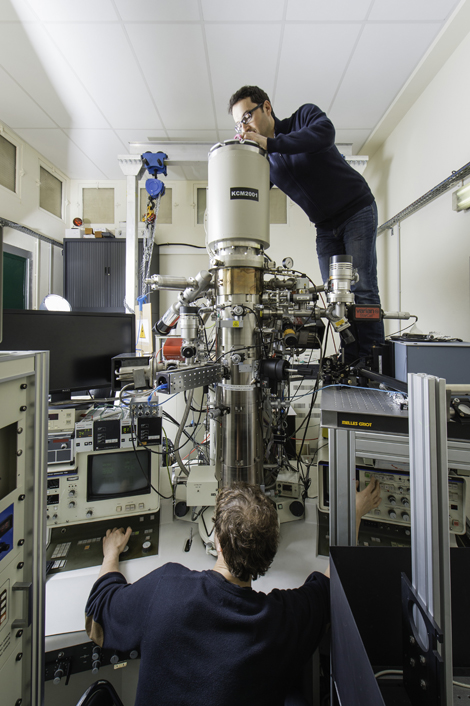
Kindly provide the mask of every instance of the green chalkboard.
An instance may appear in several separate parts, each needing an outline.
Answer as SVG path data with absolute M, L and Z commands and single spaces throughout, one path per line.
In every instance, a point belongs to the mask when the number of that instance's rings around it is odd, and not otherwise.
M 4 251 L 3 254 L 3 307 L 9 309 L 26 309 L 26 293 L 27 259 Z

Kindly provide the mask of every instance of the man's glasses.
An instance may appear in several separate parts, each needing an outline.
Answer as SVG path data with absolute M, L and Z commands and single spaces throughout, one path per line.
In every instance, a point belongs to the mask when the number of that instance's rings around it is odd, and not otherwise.
M 241 120 L 235 124 L 236 133 L 240 134 L 242 131 L 242 126 L 248 124 L 252 121 L 254 111 L 263 106 L 265 101 L 262 101 L 252 109 L 244 114 Z

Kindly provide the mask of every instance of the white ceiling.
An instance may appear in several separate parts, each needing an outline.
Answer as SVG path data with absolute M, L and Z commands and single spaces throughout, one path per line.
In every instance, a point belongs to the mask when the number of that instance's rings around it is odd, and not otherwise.
M 116 155 L 129 152 L 129 144 L 155 138 L 164 142 L 185 141 L 213 143 L 233 137 L 233 120 L 226 110 L 230 95 L 244 84 L 258 84 L 269 94 L 278 117 L 287 117 L 304 102 L 315 102 L 331 117 L 336 127 L 338 143 L 352 143 L 352 154 L 357 154 L 459 4 L 459 0 L 252 0 L 248 3 L 225 0 L 0 0 L 0 119 L 72 179 L 123 179 Z M 171 170 L 170 178 L 195 178 L 196 170 L 182 167 Z M 171 145 L 164 147 L 171 159 Z

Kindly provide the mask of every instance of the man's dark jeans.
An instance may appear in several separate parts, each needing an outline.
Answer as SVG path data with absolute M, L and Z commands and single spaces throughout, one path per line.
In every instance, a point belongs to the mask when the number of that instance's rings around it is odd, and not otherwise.
M 316 248 L 323 281 L 327 283 L 329 275 L 329 261 L 331 256 L 345 254 L 353 256 L 353 267 L 357 269 L 359 274 L 359 281 L 351 287 L 355 297 L 355 303 L 359 305 L 380 305 L 380 299 L 377 280 L 377 262 L 376 247 L 377 225 L 377 207 L 375 201 L 371 205 L 364 208 L 333 230 L 317 228 Z M 384 339 L 384 328 L 382 322 L 367 323 L 351 323 L 351 331 L 357 341 L 345 347 L 345 360 L 350 363 L 369 354 L 374 343 L 382 343 Z

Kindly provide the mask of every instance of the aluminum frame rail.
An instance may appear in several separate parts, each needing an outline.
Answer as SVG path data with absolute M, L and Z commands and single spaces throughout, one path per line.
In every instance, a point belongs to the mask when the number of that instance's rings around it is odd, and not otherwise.
M 8 227 L 14 229 L 38 239 L 49 244 L 63 249 L 63 243 L 43 235 L 25 226 L 23 226 L 17 223 L 4 218 L 0 216 L 0 227 Z
M 117 157 L 121 170 L 126 177 L 126 254 L 125 277 L 125 297 L 124 302 L 127 311 L 133 314 L 137 299 L 139 275 L 138 240 L 139 200 L 138 184 L 146 170 L 140 155 L 123 155 Z
M 330 545 L 356 546 L 356 513 L 355 509 L 356 495 L 356 448 L 355 431 L 340 429 L 329 428 L 329 486 L 330 502 L 329 527 Z
M 460 169 L 454 172 L 447 178 L 390 219 L 378 227 L 377 234 L 380 234 L 387 230 L 391 229 L 406 218 L 412 215 L 425 206 L 456 185 L 468 176 L 470 176 L 470 161 Z
M 448 465 L 445 380 L 424 374 L 408 374 L 409 406 L 410 481 L 412 556 L 412 585 L 417 596 L 442 633 L 444 642 L 437 646 L 443 665 L 441 692 L 444 698 L 442 703 L 451 706 L 453 700 L 451 597 L 450 562 L 450 547 L 448 521 Z M 416 638 L 425 645 L 428 641 L 428 634 L 420 613 L 415 612 Z

